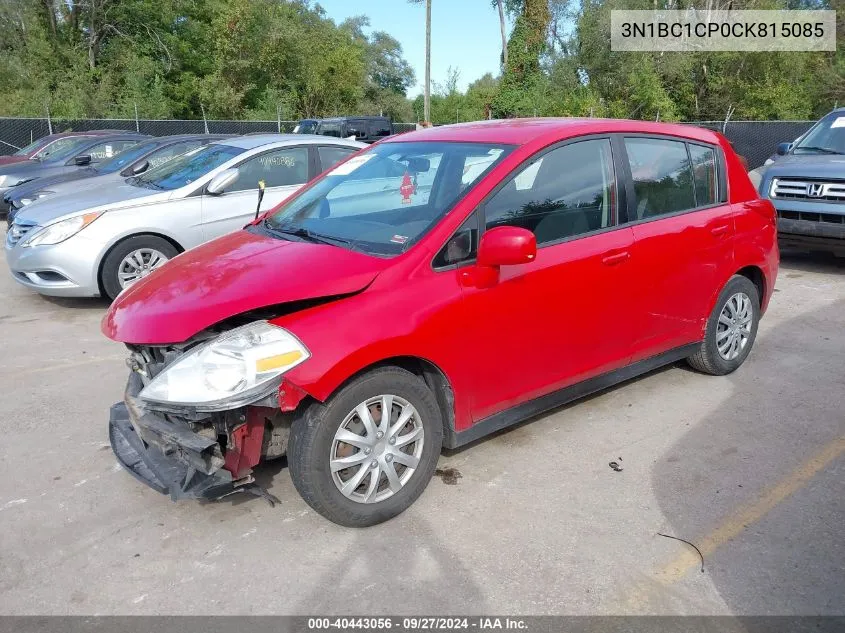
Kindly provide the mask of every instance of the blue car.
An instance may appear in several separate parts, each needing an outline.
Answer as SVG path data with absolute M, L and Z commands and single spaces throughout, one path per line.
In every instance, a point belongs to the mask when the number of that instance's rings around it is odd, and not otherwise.
M 778 148 L 779 160 L 761 169 L 758 189 L 762 197 L 770 199 L 777 210 L 779 244 L 783 247 L 793 247 L 806 250 L 825 251 L 845 255 L 845 108 L 840 108 L 828 114 L 793 144 L 784 143 Z

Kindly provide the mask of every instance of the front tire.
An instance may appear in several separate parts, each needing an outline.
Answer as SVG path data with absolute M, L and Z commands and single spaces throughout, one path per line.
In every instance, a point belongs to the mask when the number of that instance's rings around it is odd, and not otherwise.
M 705 330 L 705 336 L 697 352 L 686 360 L 695 370 L 712 375 L 726 375 L 736 370 L 745 360 L 750 352 L 756 338 L 760 315 L 760 297 L 756 286 L 747 277 L 735 275 L 725 285 L 707 322 Z
M 104 292 L 109 299 L 114 300 L 122 290 L 162 265 L 177 255 L 178 251 L 171 243 L 164 239 L 153 235 L 139 235 L 120 242 L 110 251 L 104 260 L 101 275 L 101 285 Z
M 423 492 L 433 475 L 441 449 L 443 432 L 441 416 L 434 395 L 421 378 L 401 368 L 387 367 L 374 370 L 352 381 L 324 403 L 312 403 L 292 426 L 288 447 L 288 464 L 294 485 L 305 501 L 316 511 L 333 522 L 348 527 L 366 527 L 386 521 L 407 509 Z M 387 419 L 382 415 L 385 410 L 390 411 Z

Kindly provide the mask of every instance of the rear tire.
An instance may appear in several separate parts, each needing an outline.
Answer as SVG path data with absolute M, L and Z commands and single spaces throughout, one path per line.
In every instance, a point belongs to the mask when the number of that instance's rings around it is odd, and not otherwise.
M 736 370 L 745 360 L 750 352 L 756 338 L 760 315 L 760 296 L 754 283 L 744 276 L 735 275 L 727 283 L 720 294 L 706 325 L 704 338 L 697 352 L 687 359 L 689 365 L 700 372 L 712 375 L 726 375 Z
M 434 396 L 423 380 L 408 371 L 395 367 L 386 367 L 371 371 L 352 381 L 324 403 L 312 403 L 293 424 L 287 451 L 290 474 L 296 489 L 308 505 L 332 522 L 349 527 L 367 527 L 386 521 L 407 509 L 423 492 L 433 475 L 441 451 L 443 431 L 440 413 Z M 386 401 L 389 405 L 389 416 L 386 423 L 381 415 Z
M 171 243 L 164 239 L 153 235 L 140 235 L 120 241 L 108 254 L 103 263 L 100 282 L 105 295 L 113 301 L 124 288 L 121 277 L 125 279 L 132 273 L 133 267 L 138 269 L 137 279 L 144 276 L 176 256 L 179 252 Z M 144 270 L 144 265 L 150 266 Z

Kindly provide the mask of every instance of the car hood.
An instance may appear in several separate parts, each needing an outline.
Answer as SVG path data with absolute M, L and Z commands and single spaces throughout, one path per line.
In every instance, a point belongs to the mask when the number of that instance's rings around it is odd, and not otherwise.
M 805 154 L 790 154 L 781 158 L 766 168 L 765 174 L 767 178 L 781 177 L 820 178 L 845 179 L 845 155 Z
M 162 192 L 123 183 L 106 187 L 76 188 L 62 195 L 53 195 L 32 203 L 22 208 L 17 217 L 44 225 L 78 213 L 90 210 L 99 210 L 108 211 L 135 205 L 142 197 L 144 204 L 168 200 L 172 192 Z
M 57 196 L 65 196 L 96 187 L 108 185 L 112 187 L 112 183 L 120 183 L 126 179 L 118 173 L 106 174 L 99 174 L 93 170 L 79 170 L 81 171 L 47 178 L 41 178 L 14 188 L 9 192 L 14 194 L 9 199 L 19 200 L 43 190 L 47 190 L 53 193 L 48 197 Z M 147 190 L 154 194 L 152 190 Z
M 18 199 L 25 197 L 37 191 L 45 189 L 54 190 L 53 187 L 62 183 L 80 181 L 78 180 L 94 177 L 99 175 L 97 171 L 89 167 L 55 175 L 38 178 L 29 182 L 19 185 L 10 190 L 11 198 Z
M 0 166 L 0 175 L 10 174 L 21 177 L 30 178 L 36 178 L 56 173 L 57 168 L 65 167 L 64 162 L 52 161 L 27 160 L 25 161 L 20 161 Z
M 350 294 L 366 288 L 384 268 L 390 265 L 391 261 L 328 245 L 288 241 L 264 236 L 253 230 L 240 230 L 181 254 L 119 295 L 102 320 L 102 332 L 112 340 L 127 343 L 152 345 L 178 343 L 219 322 L 245 312 L 279 304 Z

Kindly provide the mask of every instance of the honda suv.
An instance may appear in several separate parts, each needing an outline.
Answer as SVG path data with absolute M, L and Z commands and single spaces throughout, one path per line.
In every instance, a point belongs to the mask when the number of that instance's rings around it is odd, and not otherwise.
M 110 441 L 119 461 L 136 477 L 171 498 L 218 499 L 240 491 L 275 499 L 253 479 L 256 464 L 286 455 L 293 484 L 307 503 L 328 519 L 345 526 L 367 526 L 389 519 L 409 507 L 428 485 L 442 448 L 456 448 L 580 397 L 681 359 L 704 373 L 720 375 L 735 371 L 749 355 L 774 287 L 778 266 L 774 208 L 759 198 L 733 149 L 719 133 L 686 126 L 628 121 L 538 119 L 497 121 L 424 129 L 382 141 L 339 163 L 298 193 L 242 229 L 182 254 L 122 292 L 101 322 L 104 334 L 128 347 L 130 374 L 123 400 L 110 410 Z
M 762 169 L 759 190 L 762 196 L 771 200 L 777 210 L 779 242 L 783 246 L 791 246 L 811 250 L 819 250 L 845 255 L 845 107 L 829 113 L 793 144 L 781 143 L 777 152 L 784 157 Z

